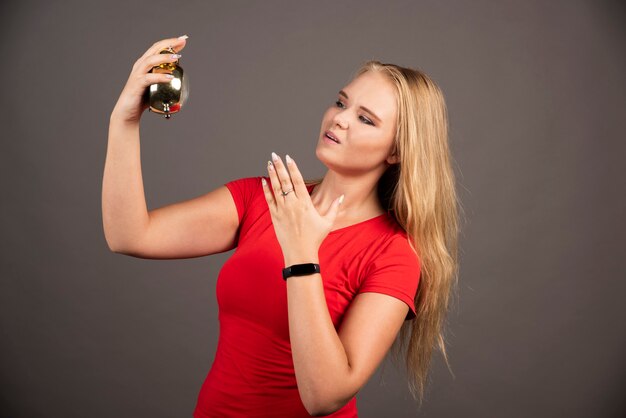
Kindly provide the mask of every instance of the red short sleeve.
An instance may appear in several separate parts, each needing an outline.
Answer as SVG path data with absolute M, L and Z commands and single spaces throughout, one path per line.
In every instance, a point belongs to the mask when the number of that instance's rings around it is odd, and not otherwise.
M 231 181 L 224 184 L 230 191 L 237 209 L 240 223 L 241 224 L 243 218 L 255 194 L 261 190 L 261 176 L 256 177 L 247 177 Z
M 414 300 L 418 286 L 420 274 L 420 265 L 418 257 L 409 244 L 405 236 L 398 235 L 391 240 L 375 258 L 366 271 L 360 286 L 358 293 L 372 292 L 386 294 L 400 299 L 410 307 L 406 318 L 407 320 L 415 318 L 416 314 Z

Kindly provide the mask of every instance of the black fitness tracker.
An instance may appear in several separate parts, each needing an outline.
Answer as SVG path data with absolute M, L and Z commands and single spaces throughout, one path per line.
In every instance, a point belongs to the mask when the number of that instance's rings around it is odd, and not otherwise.
M 320 273 L 320 268 L 319 264 L 309 263 L 304 264 L 297 264 L 283 269 L 283 278 L 285 281 L 288 277 L 295 276 L 300 276 L 309 275 L 317 273 Z

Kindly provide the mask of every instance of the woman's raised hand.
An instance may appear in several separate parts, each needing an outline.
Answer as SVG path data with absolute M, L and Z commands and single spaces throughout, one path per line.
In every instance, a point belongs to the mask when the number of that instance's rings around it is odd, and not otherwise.
M 177 54 L 185 47 L 187 35 L 177 38 L 171 38 L 162 40 L 155 43 L 134 63 L 131 73 L 111 115 L 111 119 L 115 119 L 123 122 L 138 123 L 142 114 L 149 105 L 143 101 L 143 96 L 146 89 L 149 85 L 157 83 L 169 82 L 170 78 L 166 74 L 148 73 L 153 67 L 163 63 L 174 62 L 180 57 L 169 54 L 160 54 L 159 52 L 169 46 L 172 47 Z
M 262 177 L 262 184 L 277 239 L 281 247 L 286 266 L 298 263 L 318 262 L 309 260 L 315 260 L 322 243 L 331 230 L 339 211 L 339 207 L 344 199 L 343 195 L 335 199 L 323 213 L 318 212 L 312 201 L 303 178 L 294 160 L 287 155 L 285 164 L 277 154 L 272 153 L 272 161 L 268 161 L 268 169 L 270 184 Z

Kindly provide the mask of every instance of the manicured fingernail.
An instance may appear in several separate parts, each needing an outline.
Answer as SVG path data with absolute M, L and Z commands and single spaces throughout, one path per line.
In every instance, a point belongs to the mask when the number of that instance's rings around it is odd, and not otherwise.
M 177 59 L 181 57 L 183 55 L 177 54 L 172 54 L 171 57 L 173 59 Z
M 273 163 L 270 161 L 268 161 L 268 169 L 271 171 L 273 171 L 274 167 L 273 168 Z
M 262 185 L 265 186 L 266 186 L 266 181 L 263 177 L 262 179 Z
M 272 160 L 275 162 L 277 162 L 279 158 L 278 159 L 277 153 L 276 155 L 273 151 L 272 154 Z
M 179 36 L 178 39 L 187 39 L 189 38 L 188 35 L 182 35 L 184 36 Z
M 165 77 L 171 79 L 175 78 L 174 77 L 174 75 L 170 74 L 165 74 Z
M 288 154 L 287 154 L 285 158 L 287 162 L 287 163 L 291 164 L 293 161 Z
M 345 195 L 342 194 L 339 199 L 339 202 L 337 203 L 341 204 L 343 202 Z

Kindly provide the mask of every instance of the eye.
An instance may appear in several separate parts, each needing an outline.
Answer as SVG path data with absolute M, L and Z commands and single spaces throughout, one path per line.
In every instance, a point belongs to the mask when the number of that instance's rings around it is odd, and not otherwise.
M 374 126 L 374 123 L 370 120 L 367 118 L 363 116 L 359 116 L 360 120 L 367 124 Z
M 371 120 L 364 116 L 359 116 L 359 119 L 363 122 L 369 125 L 374 126 L 375 126 L 373 122 Z M 345 105 L 340 100 L 336 100 L 338 101 L 335 101 L 335 105 L 340 108 L 345 108 Z

